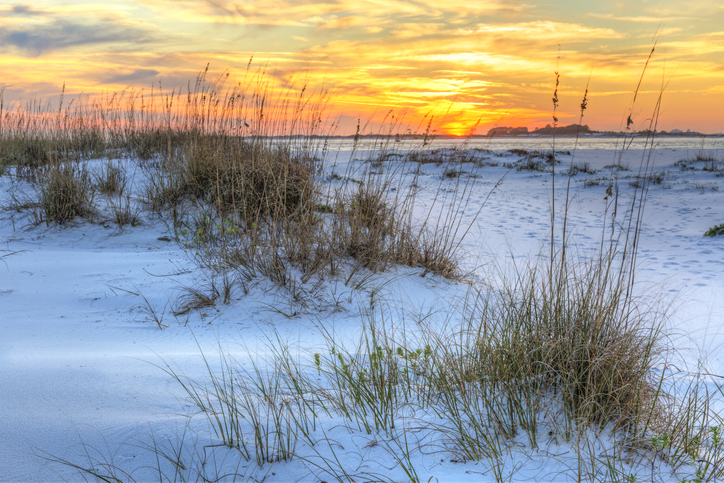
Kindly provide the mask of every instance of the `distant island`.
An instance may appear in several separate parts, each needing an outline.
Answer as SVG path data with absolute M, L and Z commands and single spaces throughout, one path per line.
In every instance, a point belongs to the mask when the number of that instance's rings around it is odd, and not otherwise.
M 549 124 L 544 127 L 535 129 L 531 131 L 526 127 L 510 127 L 504 126 L 491 128 L 486 135 L 491 137 L 498 136 L 510 136 L 533 135 L 571 135 L 593 133 L 594 131 L 590 130 L 588 125 L 571 124 L 567 126 L 553 126 Z
M 545 127 L 539 128 L 529 131 L 528 127 L 517 127 L 499 126 L 490 129 L 484 137 L 512 137 L 521 136 L 582 135 L 589 135 L 608 136 L 621 134 L 620 132 L 612 131 L 599 131 L 591 130 L 588 125 L 572 124 L 564 126 L 553 126 L 549 123 Z M 656 135 L 679 136 L 722 136 L 722 133 L 706 134 L 688 129 L 685 131 L 678 129 L 673 129 L 669 131 L 657 131 Z M 635 132 L 638 134 L 646 134 L 651 131 L 646 130 Z

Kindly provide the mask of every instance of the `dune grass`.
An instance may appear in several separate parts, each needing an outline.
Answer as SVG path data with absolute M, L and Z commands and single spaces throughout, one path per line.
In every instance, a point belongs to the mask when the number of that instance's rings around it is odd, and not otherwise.
M 403 164 L 380 179 L 370 168 L 362 183 L 353 183 L 350 176 L 334 188 L 321 180 L 328 136 L 334 132 L 334 120 L 327 118 L 327 93 L 306 91 L 306 87 L 286 92 L 270 92 L 262 73 L 247 72 L 248 80 L 227 89 L 224 76 L 209 81 L 205 70 L 188 92 L 157 93 L 145 99 L 143 92 L 128 91 L 98 99 L 83 97 L 53 110 L 47 105 L 33 103 L 6 109 L 0 136 L 0 159 L 19 186 L 30 182 L 29 196 L 16 199 L 6 210 L 31 213 L 30 223 L 64 224 L 77 218 L 121 226 L 136 225 L 153 215 L 170 221 L 178 241 L 194 254 L 198 264 L 244 288 L 252 280 L 264 277 L 295 293 L 295 286 L 351 270 L 385 270 L 396 264 L 414 265 L 450 278 L 461 278 L 452 231 L 459 229 L 460 221 L 455 214 L 461 200 L 469 199 L 471 180 L 455 184 L 456 196 L 441 197 L 436 204 L 448 203 L 446 223 L 414 225 L 408 213 L 415 202 L 414 188 L 400 189 L 394 175 L 407 169 Z M 92 173 L 86 164 L 95 157 L 107 160 Z M 143 192 L 140 199 L 127 191 L 134 184 Z M 132 175 L 127 172 L 129 158 L 139 165 Z M 382 147 L 369 158 L 384 157 L 386 148 Z M 469 160 L 456 159 L 457 166 Z M 459 173 L 451 163 L 450 173 Z

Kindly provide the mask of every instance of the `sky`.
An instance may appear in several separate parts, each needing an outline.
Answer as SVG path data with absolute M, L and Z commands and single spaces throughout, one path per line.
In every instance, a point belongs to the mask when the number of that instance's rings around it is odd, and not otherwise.
M 243 76 L 253 55 L 252 69 L 264 69 L 271 84 L 280 89 L 322 89 L 330 91 L 329 111 L 340 120 L 339 134 L 349 134 L 359 119 L 369 126 L 377 125 L 392 111 L 415 130 L 432 119 L 439 132 L 452 135 L 483 134 L 494 125 L 540 127 L 553 122 L 553 98 L 557 71 L 559 76 L 557 116 L 559 124 L 579 123 L 581 102 L 588 85 L 588 105 L 581 122 L 601 131 L 625 129 L 627 114 L 632 113 L 633 129 L 647 129 L 656 101 L 663 90 L 658 129 L 688 129 L 711 133 L 724 132 L 724 6 L 721 1 L 639 0 L 632 2 L 549 0 L 330 0 L 117 0 L 106 2 L 79 0 L 35 0 L 31 3 L 0 0 L 0 83 L 7 106 L 20 99 L 52 99 L 66 85 L 66 94 L 114 93 L 130 87 L 139 90 L 185 88 L 208 64 L 211 73 L 229 72 L 232 82 Z M 656 45 L 635 102 L 634 97 L 647 57 Z

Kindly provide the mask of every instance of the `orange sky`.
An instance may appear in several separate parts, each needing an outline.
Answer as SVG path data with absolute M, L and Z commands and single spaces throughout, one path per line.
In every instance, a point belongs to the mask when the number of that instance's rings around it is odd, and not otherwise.
M 724 7 L 720 1 L 641 0 L 626 2 L 552 0 L 526 3 L 509 0 L 331 0 L 118 0 L 100 3 L 86 0 L 37 0 L 27 4 L 10 1 L 0 3 L 0 86 L 5 88 L 5 103 L 16 99 L 45 98 L 58 94 L 64 81 L 70 93 L 123 90 L 127 86 L 150 90 L 150 86 L 185 87 L 209 63 L 212 72 L 230 71 L 232 76 L 243 75 L 251 55 L 280 88 L 304 81 L 312 87 L 324 86 L 333 90 L 332 107 L 334 116 L 343 116 L 341 134 L 350 134 L 358 116 L 374 125 L 391 109 L 405 113 L 405 120 L 414 130 L 432 113 L 444 133 L 467 134 L 480 120 L 479 134 L 496 125 L 525 125 L 538 128 L 552 121 L 552 97 L 557 67 L 560 75 L 558 120 L 563 124 L 578 122 L 580 101 L 590 76 L 588 109 L 582 122 L 594 129 L 620 129 L 656 33 L 661 36 L 634 109 L 634 129 L 644 129 L 664 79 L 668 81 L 659 128 L 722 132 L 724 126 Z

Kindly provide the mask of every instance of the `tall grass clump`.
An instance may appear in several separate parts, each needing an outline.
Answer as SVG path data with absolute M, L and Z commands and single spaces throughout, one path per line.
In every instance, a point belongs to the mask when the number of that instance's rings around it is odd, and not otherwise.
M 545 267 L 525 267 L 503 281 L 492 302 L 486 304 L 481 316 L 477 345 L 472 355 L 478 376 L 487 381 L 515 381 L 521 385 L 532 385 L 538 394 L 555 394 L 560 397 L 570 422 L 583 426 L 613 424 L 615 428 L 631 429 L 642 423 L 656 399 L 659 383 L 653 370 L 663 363 L 662 319 L 659 314 L 626 296 L 626 280 L 600 260 L 577 262 L 559 259 Z
M 322 176 L 326 151 L 324 139 L 318 136 L 326 107 L 322 99 L 306 98 L 265 111 L 253 111 L 243 121 L 264 131 L 268 122 L 281 135 L 240 137 L 192 135 L 188 143 L 169 160 L 160 160 L 149 178 L 149 202 L 158 209 L 171 211 L 179 240 L 192 252 L 198 264 L 241 284 L 245 292 L 253 279 L 267 278 L 291 293 L 295 300 L 304 299 L 305 286 L 338 276 L 349 282 L 359 270 L 383 271 L 400 264 L 416 267 L 451 278 L 459 277 L 457 253 L 460 241 L 461 208 L 469 200 L 473 184 L 472 177 L 456 179 L 453 190 L 439 191 L 432 206 L 445 212 L 443 218 L 417 223 L 411 218 L 415 200 L 415 188 L 402 185 L 406 169 L 413 161 L 405 160 L 381 174 L 370 162 L 360 181 L 347 172 L 339 184 L 324 184 Z M 388 159 L 384 145 L 390 143 L 390 135 L 381 135 L 379 146 L 369 155 L 371 159 Z M 187 210 L 189 205 L 196 207 L 186 219 L 176 215 Z M 259 94 L 262 106 L 268 93 Z M 353 160 L 357 147 L 356 143 L 349 157 Z
M 89 174 L 85 168 L 73 163 L 64 163 L 50 167 L 40 178 L 37 186 L 39 206 L 47 224 L 53 223 L 62 224 L 73 220 L 77 217 L 90 216 L 93 212 L 92 203 L 94 192 Z

